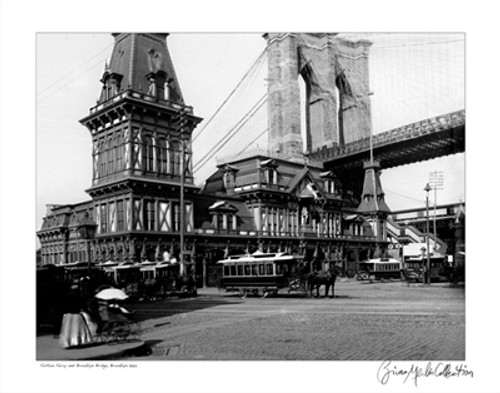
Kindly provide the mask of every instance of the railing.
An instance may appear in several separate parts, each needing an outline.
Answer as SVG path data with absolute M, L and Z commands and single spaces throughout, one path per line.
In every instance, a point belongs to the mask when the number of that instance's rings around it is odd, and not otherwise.
M 465 109 L 459 111 L 453 112 L 399 127 L 373 136 L 373 147 L 376 148 L 400 141 L 414 138 L 435 132 L 460 126 L 465 124 Z M 321 161 L 326 159 L 337 158 L 340 156 L 345 156 L 358 153 L 362 151 L 369 150 L 370 146 L 370 138 L 362 138 L 364 139 L 349 143 L 343 146 L 333 146 L 329 148 L 326 147 L 311 153 L 310 159 Z
M 252 183 L 241 185 L 237 185 L 231 190 L 235 193 L 250 191 L 255 190 L 262 190 L 260 189 L 270 190 L 285 191 L 286 187 L 286 186 L 282 185 L 263 182 L 254 182 L 256 183 Z
M 332 235 L 323 233 L 318 233 L 318 231 L 311 228 L 300 228 L 295 231 L 274 231 L 270 230 L 254 231 L 246 231 L 210 228 L 198 228 L 193 232 L 200 234 L 219 236 L 244 236 L 261 237 L 284 238 L 284 239 L 291 238 L 299 239 L 304 238 L 318 238 L 326 240 L 348 240 L 352 241 L 361 240 L 373 240 L 377 237 L 366 235 L 356 235 L 348 233 Z
M 171 101 L 159 98 L 159 97 L 149 95 L 145 93 L 141 93 L 129 89 L 117 94 L 109 99 L 98 104 L 90 109 L 90 113 L 93 114 L 126 98 L 132 98 L 154 103 L 157 103 L 164 106 L 167 106 L 173 109 L 178 110 L 185 109 L 187 113 L 193 114 L 193 109 L 191 106 L 187 106 Z
M 305 158 L 301 153 L 291 157 L 280 152 L 270 150 L 262 148 L 256 148 L 254 149 L 248 150 L 240 153 L 216 158 L 216 165 L 221 165 L 257 156 L 262 156 L 267 158 L 271 158 L 284 160 L 305 164 L 307 159 L 308 163 L 315 166 L 322 166 L 321 161 L 314 159 L 309 158 Z

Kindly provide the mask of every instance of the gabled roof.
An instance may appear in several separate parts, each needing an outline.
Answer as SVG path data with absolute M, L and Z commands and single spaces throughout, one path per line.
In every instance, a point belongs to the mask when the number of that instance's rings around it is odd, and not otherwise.
M 292 193 L 297 192 L 298 196 L 302 198 L 321 198 L 326 199 L 321 187 L 320 187 L 312 174 L 309 169 L 306 167 L 299 172 L 295 176 L 290 183 L 287 189 L 287 193 Z M 298 190 L 300 186 L 305 181 L 309 182 L 299 191 Z
M 231 211 L 235 212 L 238 211 L 238 208 L 231 204 L 227 201 L 223 200 L 220 200 L 211 205 L 208 209 L 212 211 L 219 211 L 217 210 L 224 211 Z
M 365 221 L 363 217 L 361 215 L 357 214 L 343 214 L 343 219 L 346 221 L 354 221 L 361 222 Z
M 224 210 L 226 205 L 238 218 L 238 228 L 242 231 L 256 231 L 253 214 L 251 213 L 245 203 L 236 199 L 222 200 L 212 196 L 199 194 L 195 199 L 194 210 L 194 214 L 195 228 L 205 229 L 212 228 L 212 219 L 210 211 L 217 211 L 220 209 Z

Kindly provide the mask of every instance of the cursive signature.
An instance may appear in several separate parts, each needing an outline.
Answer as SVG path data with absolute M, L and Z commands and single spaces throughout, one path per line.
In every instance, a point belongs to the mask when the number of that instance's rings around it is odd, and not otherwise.
M 473 371 L 467 369 L 467 366 L 463 364 L 453 365 L 449 363 L 440 362 L 436 364 L 429 362 L 424 367 L 413 364 L 409 365 L 405 368 L 400 367 L 391 361 L 385 361 L 378 367 L 377 379 L 382 385 L 386 385 L 390 381 L 392 377 L 399 377 L 403 379 L 403 383 L 405 383 L 409 380 L 413 380 L 415 386 L 418 386 L 418 379 L 424 377 L 441 377 L 445 378 L 468 377 L 473 378 L 474 374 Z

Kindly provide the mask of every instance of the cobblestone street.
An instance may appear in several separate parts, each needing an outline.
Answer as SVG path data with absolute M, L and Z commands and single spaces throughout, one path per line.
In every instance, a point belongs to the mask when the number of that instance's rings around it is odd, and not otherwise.
M 408 286 L 399 282 L 370 284 L 353 281 L 347 281 L 336 284 L 336 298 L 310 298 L 287 294 L 269 298 L 248 297 L 244 299 L 212 289 L 201 290 L 198 298 L 172 299 L 134 305 L 141 320 L 142 339 L 149 343 L 152 351 L 148 356 L 133 358 L 129 360 L 361 360 L 465 360 L 465 292 L 463 287 L 450 288 L 448 284 L 434 284 L 428 288 L 417 285 Z

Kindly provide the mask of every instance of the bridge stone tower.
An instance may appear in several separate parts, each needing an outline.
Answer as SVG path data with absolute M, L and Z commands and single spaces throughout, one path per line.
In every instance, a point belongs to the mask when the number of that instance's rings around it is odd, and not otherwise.
M 368 53 L 371 42 L 364 40 L 353 41 L 339 37 L 332 33 L 270 33 L 264 35 L 268 43 L 268 65 L 269 83 L 268 87 L 269 119 L 269 150 L 280 152 L 284 158 L 301 157 L 304 150 L 311 152 L 327 147 L 341 145 L 369 137 L 371 130 L 371 110 L 369 96 Z M 303 141 L 301 127 L 301 105 L 305 107 L 306 137 Z M 306 88 L 306 102 L 301 102 L 299 83 L 299 77 L 304 80 Z

